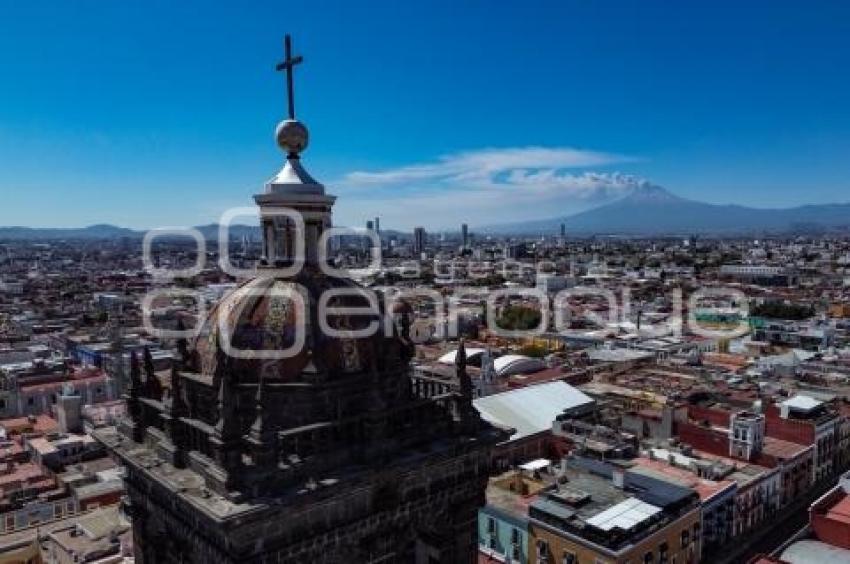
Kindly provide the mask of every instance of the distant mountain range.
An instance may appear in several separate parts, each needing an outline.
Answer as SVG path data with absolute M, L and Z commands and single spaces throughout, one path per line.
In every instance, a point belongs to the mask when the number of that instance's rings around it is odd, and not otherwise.
M 557 233 L 563 222 L 569 234 L 589 235 L 594 234 L 627 235 L 666 235 L 714 234 L 725 235 L 756 233 L 817 233 L 836 230 L 850 231 L 850 204 L 833 204 L 811 205 L 780 209 L 753 208 L 744 206 L 711 204 L 678 197 L 662 187 L 645 184 L 619 200 L 576 214 L 548 219 L 495 225 L 475 228 L 475 232 L 493 234 L 528 234 L 532 235 Z M 0 240 L 98 239 L 143 238 L 145 231 L 129 229 L 106 224 L 100 224 L 82 228 L 50 228 L 0 227 Z M 246 236 L 255 240 L 260 238 L 259 226 L 235 225 L 230 228 L 231 238 L 240 240 Z M 207 240 L 217 240 L 219 227 L 216 223 L 196 227 Z
M 0 227 L 0 240 L 34 240 L 38 241 L 66 239 L 91 240 L 128 238 L 133 239 L 141 239 L 147 231 L 143 230 L 134 230 L 107 224 L 99 224 L 81 228 L 41 228 L 19 227 Z M 260 230 L 258 226 L 236 225 L 231 225 L 230 230 L 231 239 L 241 239 L 246 236 L 256 239 L 260 238 Z M 203 235 L 206 240 L 218 240 L 219 224 L 209 224 L 195 227 Z
M 485 233 L 526 234 L 553 233 L 558 232 L 563 222 L 569 234 L 621 234 L 625 235 L 676 234 L 740 234 L 758 232 L 790 233 L 795 232 L 820 232 L 839 229 L 850 230 L 850 204 L 808 205 L 782 209 L 766 209 L 732 205 L 716 205 L 678 197 L 660 186 L 644 185 L 619 200 L 577 214 L 549 219 L 489 226 L 477 230 Z

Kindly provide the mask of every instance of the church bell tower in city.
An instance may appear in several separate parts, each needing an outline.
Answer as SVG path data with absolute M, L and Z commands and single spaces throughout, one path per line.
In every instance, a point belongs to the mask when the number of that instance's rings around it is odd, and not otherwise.
M 193 340 L 180 342 L 168 382 L 154 387 L 136 363 L 127 395 L 128 417 L 115 428 L 97 430 L 96 435 L 127 468 L 128 510 L 132 517 L 136 561 L 142 564 L 195 563 L 359 563 L 470 564 L 476 561 L 476 518 L 487 485 L 490 448 L 506 436 L 477 417 L 464 362 L 457 365 L 459 387 L 440 387 L 417 379 L 409 365 L 415 348 L 409 336 L 410 306 L 380 304 L 378 313 L 356 316 L 346 311 L 367 308 L 366 290 L 345 276 L 328 275 L 320 268 L 322 235 L 330 226 L 334 197 L 304 169 L 301 156 L 307 146 L 308 130 L 295 116 L 293 70 L 302 58 L 293 56 L 288 36 L 285 60 L 277 67 L 287 75 L 289 113 L 276 130 L 277 143 L 284 150 L 285 164 L 256 197 L 264 239 L 263 258 L 252 278 L 242 281 L 210 311 Z M 340 312 L 327 321 L 338 331 L 328 334 L 319 322 L 320 303 L 328 291 L 336 296 L 328 302 Z M 351 331 L 377 321 L 382 330 L 362 337 Z M 286 356 L 271 353 L 289 349 Z

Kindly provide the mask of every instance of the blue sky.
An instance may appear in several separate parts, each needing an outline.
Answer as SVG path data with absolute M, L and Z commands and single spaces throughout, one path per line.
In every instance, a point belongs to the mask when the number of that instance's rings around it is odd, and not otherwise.
M 282 53 L 282 34 L 290 32 L 306 63 L 296 70 L 297 112 L 312 134 L 303 162 L 339 198 L 335 211 L 338 224 L 361 225 L 369 217 L 381 214 L 385 227 L 479 225 L 568 214 L 623 195 L 646 180 L 691 199 L 769 207 L 850 200 L 850 2 L 835 2 L 503 1 L 359 2 L 41 1 L 0 0 L 0 225 L 75 226 L 106 222 L 138 228 L 214 222 L 228 206 L 245 206 L 283 161 L 273 141 L 274 124 L 284 113 L 283 77 L 272 69 Z

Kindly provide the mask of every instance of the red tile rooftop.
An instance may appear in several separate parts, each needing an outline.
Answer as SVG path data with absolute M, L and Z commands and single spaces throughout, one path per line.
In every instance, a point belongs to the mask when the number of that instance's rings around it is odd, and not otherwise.
M 75 380 L 79 379 L 83 379 L 104 377 L 105 373 L 103 370 L 95 368 L 76 368 L 70 373 L 70 378 Z
M 6 441 L 0 445 L 0 463 L 6 462 L 19 456 L 24 452 L 23 446 L 17 442 L 13 441 Z
M 547 368 L 537 372 L 528 374 L 510 376 L 507 380 L 509 388 L 521 387 L 556 380 L 560 380 L 566 378 L 569 374 L 565 372 L 558 366 L 553 368 Z
M 4 419 L 0 420 L 0 426 L 6 431 L 7 437 L 18 434 L 25 433 L 48 433 L 56 431 L 58 427 L 56 420 L 45 414 L 41 414 L 34 417 L 34 421 L 29 417 L 21 417 Z
M 810 447 L 787 441 L 770 437 L 765 437 L 762 452 L 766 455 L 785 460 L 791 459 L 801 454 Z
M 752 478 L 775 470 L 770 467 L 762 465 L 756 462 L 747 462 L 740 460 L 714 454 L 698 449 L 693 449 L 693 455 L 698 458 L 709 461 L 713 461 L 722 463 L 732 467 L 737 472 L 750 476 L 750 480 L 746 483 L 752 482 Z M 745 485 L 736 479 L 732 480 L 738 482 L 740 486 Z
M 105 382 L 107 377 L 103 372 L 97 372 L 99 373 L 81 375 L 45 383 L 35 384 L 27 386 L 20 386 L 20 390 L 24 392 L 38 391 L 41 392 L 50 392 L 61 391 L 65 382 L 81 382 L 92 383 Z
M 52 484 L 52 479 L 47 478 L 43 470 L 36 463 L 22 463 L 10 465 L 7 463 L 0 466 L 0 489 L 6 490 L 5 486 L 17 484 L 35 484 L 44 481 L 46 478 Z
M 716 365 L 727 366 L 738 368 L 745 367 L 748 363 L 748 357 L 744 355 L 725 353 L 713 353 L 709 352 L 702 355 L 703 362 Z
M 646 468 L 666 478 L 669 478 L 676 482 L 697 492 L 701 501 L 705 501 L 713 497 L 724 490 L 732 486 L 733 482 L 729 480 L 724 480 L 714 481 L 700 478 L 691 471 L 675 467 L 665 462 L 658 460 L 654 460 L 644 457 L 639 457 L 632 460 L 632 462 L 641 467 Z
M 845 495 L 827 511 L 826 516 L 829 519 L 850 525 L 850 496 Z

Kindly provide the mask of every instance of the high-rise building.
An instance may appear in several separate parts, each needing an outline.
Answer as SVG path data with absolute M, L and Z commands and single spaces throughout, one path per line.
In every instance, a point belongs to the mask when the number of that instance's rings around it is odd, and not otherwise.
M 360 239 L 360 246 L 362 251 L 368 252 L 371 246 L 371 239 L 364 237 Z M 373 221 L 367 219 L 366 223 L 366 227 L 367 233 L 372 234 L 375 227 Z
M 566 236 L 566 225 L 563 223 L 561 223 L 560 226 L 560 234 L 561 238 L 565 238 Z
M 427 235 L 424 227 L 416 227 L 414 230 L 414 252 L 418 254 L 424 252 L 426 247 L 427 241 Z
M 465 222 L 461 226 L 461 233 L 462 245 L 464 249 L 468 248 L 469 244 L 469 239 L 468 226 Z
M 193 343 L 181 340 L 169 380 L 161 385 L 151 369 L 143 382 L 138 358 L 131 358 L 128 416 L 115 428 L 98 429 L 95 434 L 127 467 L 126 486 L 133 523 L 135 559 L 139 564 L 276 562 L 289 563 L 431 562 L 468 564 L 475 561 L 477 508 L 484 503 L 491 446 L 507 437 L 483 421 L 472 405 L 472 390 L 463 354 L 458 354 L 455 379 L 440 387 L 418 379 L 408 367 L 415 349 L 410 337 L 410 307 L 395 307 L 370 319 L 362 315 L 332 314 L 326 323 L 341 332 L 333 335 L 321 329 L 318 306 L 326 290 L 341 291 L 330 305 L 369 310 L 363 288 L 347 278 L 327 276 L 319 267 L 318 244 L 322 232 L 330 227 L 334 199 L 303 167 L 300 156 L 307 144 L 307 127 L 295 118 L 290 89 L 290 116 L 277 127 L 277 142 L 287 155 L 283 168 L 255 198 L 263 227 L 265 261 L 256 277 L 241 284 L 214 306 Z M 304 264 L 295 274 L 282 273 L 279 268 L 296 265 L 296 231 L 289 222 L 278 223 L 284 208 L 301 213 L 304 223 Z M 353 337 L 345 332 L 374 322 L 383 329 L 382 315 L 390 315 L 392 332 Z M 287 59 L 281 66 L 291 73 L 294 63 L 287 38 Z
M 378 238 L 378 243 L 381 249 L 385 248 L 384 247 L 384 239 L 381 233 L 380 222 L 380 218 L 376 216 L 374 220 L 375 222 L 375 232 Z

